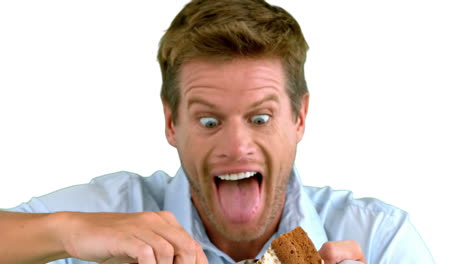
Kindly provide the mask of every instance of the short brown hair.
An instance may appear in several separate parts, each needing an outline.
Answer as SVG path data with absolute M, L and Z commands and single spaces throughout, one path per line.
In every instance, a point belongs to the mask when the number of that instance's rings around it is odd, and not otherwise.
M 161 40 L 158 55 L 162 76 L 161 99 L 168 104 L 173 116 L 173 122 L 176 122 L 180 95 L 178 84 L 178 75 L 181 65 L 188 60 L 199 58 L 219 60 L 226 60 L 241 57 L 251 58 L 264 57 L 270 57 L 279 58 L 282 62 L 287 81 L 287 91 L 291 101 L 292 110 L 296 117 L 300 107 L 302 96 L 308 91 L 304 75 L 304 65 L 308 46 L 297 22 L 288 12 L 279 7 L 270 5 L 265 0 L 193 0 L 184 7 L 175 18 Z

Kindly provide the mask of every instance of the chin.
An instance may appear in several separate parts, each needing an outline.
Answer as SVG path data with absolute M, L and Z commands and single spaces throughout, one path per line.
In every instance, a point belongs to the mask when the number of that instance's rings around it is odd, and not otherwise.
M 267 228 L 267 225 L 249 224 L 245 225 L 237 225 L 239 224 L 231 225 L 227 224 L 222 226 L 217 226 L 218 231 L 225 237 L 231 241 L 242 242 L 256 240 L 264 234 Z
M 229 240 L 238 242 L 255 240 L 264 235 L 269 226 L 272 224 L 274 218 L 268 216 L 268 212 L 263 212 L 263 214 L 259 215 L 253 219 L 243 222 L 233 222 L 229 221 L 225 218 L 220 215 L 216 216 L 212 215 L 210 221 L 217 231 L 219 233 Z

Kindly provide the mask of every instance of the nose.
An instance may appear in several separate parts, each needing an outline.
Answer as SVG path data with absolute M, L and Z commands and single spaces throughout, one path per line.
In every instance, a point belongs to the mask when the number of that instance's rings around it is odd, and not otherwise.
M 219 161 L 223 161 L 227 162 L 247 160 L 252 159 L 255 149 L 252 131 L 250 131 L 247 124 L 244 124 L 240 121 L 233 121 L 223 127 L 219 134 L 218 141 L 216 144 L 215 153 L 216 157 Z

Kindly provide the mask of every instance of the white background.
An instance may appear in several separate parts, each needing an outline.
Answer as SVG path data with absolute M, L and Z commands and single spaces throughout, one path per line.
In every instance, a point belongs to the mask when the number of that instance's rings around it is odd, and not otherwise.
M 464 259 L 467 217 L 464 179 L 468 175 L 468 9 L 464 1 L 443 0 L 435 1 L 273 1 L 283 6 L 299 20 L 310 46 L 306 68 L 311 100 L 306 136 L 299 146 L 297 165 L 306 184 L 353 190 L 356 197 L 376 197 L 407 211 L 438 262 L 454 263 Z M 160 77 L 156 56 L 159 39 L 185 1 L 0 1 L 0 208 L 9 208 L 36 196 L 74 184 L 85 183 L 96 176 L 122 170 L 132 171 L 146 176 L 159 169 L 174 175 L 179 165 L 176 151 L 167 144 L 164 136 L 162 111 L 159 97 Z

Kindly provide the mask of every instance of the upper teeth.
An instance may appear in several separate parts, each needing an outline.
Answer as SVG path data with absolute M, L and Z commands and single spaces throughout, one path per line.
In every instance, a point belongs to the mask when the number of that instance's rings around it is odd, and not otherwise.
M 243 172 L 239 173 L 235 173 L 231 174 L 219 175 L 218 177 L 223 180 L 239 180 L 249 178 L 256 174 L 256 172 Z

